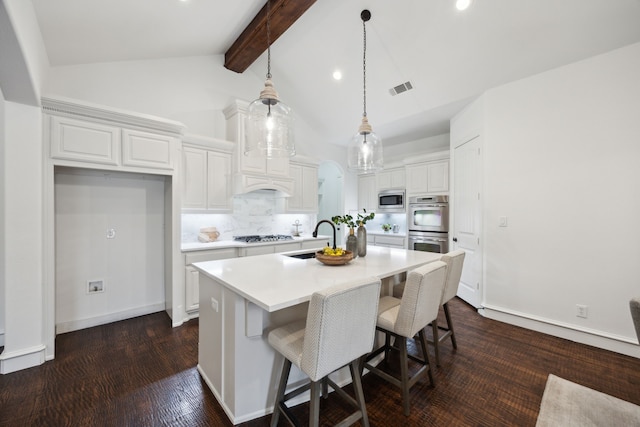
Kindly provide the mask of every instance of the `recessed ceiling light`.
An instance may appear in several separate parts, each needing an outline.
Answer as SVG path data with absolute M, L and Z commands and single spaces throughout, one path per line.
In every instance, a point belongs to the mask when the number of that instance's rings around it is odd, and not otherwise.
M 471 4 L 473 0 L 456 0 L 456 8 L 461 11 L 464 10 L 466 10 Z
M 333 78 L 338 81 L 342 79 L 342 74 L 340 70 L 335 70 L 333 73 Z

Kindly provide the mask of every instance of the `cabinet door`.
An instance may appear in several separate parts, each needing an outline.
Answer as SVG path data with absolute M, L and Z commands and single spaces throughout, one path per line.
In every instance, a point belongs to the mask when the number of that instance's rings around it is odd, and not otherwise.
M 191 311 L 199 309 L 199 271 L 193 267 L 187 265 L 186 269 L 185 280 L 185 303 L 186 311 Z
M 449 179 L 449 162 L 446 161 L 430 163 L 427 166 L 427 179 L 428 187 L 427 191 L 430 193 L 441 193 L 449 191 L 448 181 Z
M 186 311 L 193 311 L 199 309 L 199 271 L 190 265 L 197 262 L 202 262 L 222 259 L 235 258 L 237 253 L 235 248 L 225 248 L 223 249 L 205 251 L 196 251 L 185 253 L 185 303 Z
M 183 184 L 182 207 L 186 209 L 205 209 L 207 205 L 207 152 L 208 151 L 189 147 L 183 147 Z
M 122 146 L 123 150 L 123 165 L 130 166 L 160 169 L 173 169 L 172 156 L 172 146 L 175 141 L 173 137 L 145 132 L 129 130 L 124 129 L 123 134 Z
M 358 210 L 366 209 L 368 212 L 377 210 L 377 184 L 375 175 L 361 175 L 358 179 Z
M 406 184 L 405 173 L 405 169 L 403 168 L 398 168 L 400 169 L 395 169 L 390 171 L 391 179 L 390 188 L 405 188 Z
M 291 212 L 296 212 L 302 210 L 303 202 L 303 189 L 304 185 L 303 180 L 303 175 L 302 171 L 303 167 L 300 165 L 293 165 L 293 163 L 290 167 L 290 175 L 293 180 L 294 186 L 294 190 L 291 196 L 287 200 L 287 210 Z
M 287 201 L 287 209 L 291 212 L 317 212 L 318 194 L 318 187 L 317 168 L 312 166 L 293 164 L 290 167 L 290 173 L 294 183 L 294 190 L 292 195 Z
M 401 236 L 397 236 L 375 235 L 375 245 L 378 246 L 390 247 L 401 248 L 405 248 L 405 238 Z
M 238 252 L 240 256 L 244 257 L 245 256 L 251 256 L 267 254 L 271 254 L 275 253 L 275 245 L 262 245 L 260 246 L 253 246 L 244 248 L 240 248 Z
M 53 116 L 51 120 L 50 154 L 52 158 L 73 160 L 110 165 L 119 165 L 121 140 L 120 135 L 120 128 L 108 126 L 61 117 Z
M 427 181 L 428 179 L 427 164 L 420 163 L 420 164 L 407 165 L 406 170 L 406 179 L 407 195 L 423 194 L 428 192 Z
M 207 151 L 207 209 L 212 210 L 229 210 L 232 208 L 231 179 L 231 159 L 230 154 Z

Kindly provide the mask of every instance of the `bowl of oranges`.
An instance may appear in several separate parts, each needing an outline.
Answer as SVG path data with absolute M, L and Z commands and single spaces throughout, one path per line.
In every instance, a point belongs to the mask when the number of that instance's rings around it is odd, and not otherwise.
M 353 251 L 343 250 L 342 248 L 338 247 L 334 249 L 328 246 L 320 250 L 315 253 L 315 258 L 322 263 L 326 265 L 334 266 L 339 265 L 344 265 L 350 262 L 353 258 Z

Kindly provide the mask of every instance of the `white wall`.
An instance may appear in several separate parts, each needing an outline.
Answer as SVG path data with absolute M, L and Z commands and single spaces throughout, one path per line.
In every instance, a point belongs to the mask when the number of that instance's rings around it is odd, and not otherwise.
M 4 281 L 5 301 L 5 350 L 0 356 L 0 373 L 10 372 L 44 362 L 43 327 L 43 244 L 42 240 L 43 184 L 43 163 L 41 113 L 40 108 L 6 101 L 5 106 L 4 163 L 2 167 L 4 175 L 4 196 L 2 203 L 4 211 L 3 238 L 4 274 L 0 280 Z
M 4 345 L 5 321 L 5 280 L 6 276 L 5 263 L 6 252 L 5 235 L 5 213 L 6 207 L 4 202 L 5 198 L 6 177 L 4 172 L 5 170 L 6 157 L 5 155 L 6 145 L 5 141 L 6 137 L 5 132 L 5 100 L 0 87 L 0 347 Z
M 448 134 L 444 134 L 412 141 L 406 143 L 389 146 L 384 146 L 384 159 L 385 165 L 392 163 L 402 162 L 405 159 L 410 156 L 418 154 L 424 154 L 442 151 L 448 151 L 449 147 L 450 135 Z
M 640 43 L 490 90 L 484 96 L 484 162 L 485 306 L 625 342 L 635 341 L 628 305 L 629 298 L 640 295 L 640 145 L 640 126 L 638 102 L 640 98 Z M 589 306 L 587 319 L 576 317 L 576 303 Z M 508 228 L 498 228 L 499 216 L 508 216 Z
M 2 35 L 0 39 L 0 50 L 2 54 L 2 61 L 0 61 L 0 87 L 3 87 L 4 93 L 7 100 L 32 105 L 40 105 L 40 90 L 49 67 L 48 59 L 33 7 L 31 1 L 17 0 L 1 0 L 0 5 L 0 28 L 2 28 Z
M 55 174 L 56 296 L 56 332 L 61 333 L 162 310 L 164 309 L 164 196 L 165 178 L 161 176 L 105 172 L 77 169 L 59 168 Z M 88 293 L 87 282 L 95 280 L 104 280 L 104 292 Z M 115 230 L 115 238 L 106 238 L 109 229 Z

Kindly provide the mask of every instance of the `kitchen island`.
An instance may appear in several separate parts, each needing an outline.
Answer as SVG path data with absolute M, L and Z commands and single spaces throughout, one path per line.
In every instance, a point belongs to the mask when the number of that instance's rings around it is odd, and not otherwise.
M 300 259 L 281 254 L 273 254 L 213 261 L 192 264 L 200 273 L 200 309 L 198 370 L 233 423 L 237 424 L 272 413 L 282 359 L 270 346 L 267 341 L 268 332 L 274 328 L 298 319 L 305 318 L 309 301 L 313 292 L 358 278 L 374 276 L 383 279 L 383 292 L 389 292 L 395 276 L 420 266 L 440 259 L 441 254 L 382 247 L 369 247 L 365 258 L 357 258 L 343 266 L 325 266 L 315 259 Z M 307 378 L 293 366 L 288 383 L 293 387 Z

